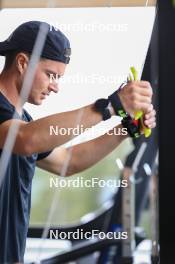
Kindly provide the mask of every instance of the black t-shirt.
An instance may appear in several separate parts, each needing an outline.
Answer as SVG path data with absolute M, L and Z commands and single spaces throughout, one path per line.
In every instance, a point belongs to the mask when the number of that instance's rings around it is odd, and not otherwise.
M 31 201 L 31 191 L 32 179 L 35 171 L 36 161 L 45 158 L 51 153 L 49 152 L 46 153 L 34 154 L 30 157 L 26 156 L 18 155 L 12 153 L 10 159 L 6 173 L 1 186 L 0 187 L 0 263 L 6 263 L 23 262 L 23 258 L 25 249 L 26 240 L 28 228 L 30 211 Z M 32 120 L 31 116 L 24 109 L 23 112 L 22 117 L 19 116 L 14 107 L 3 95 L 4 94 L 0 93 L 0 125 L 4 122 L 13 118 L 15 112 L 15 119 L 20 119 L 24 121 L 29 122 Z M 0 149 L 0 156 L 1 158 L 2 149 Z M 1 172 L 0 175 L 1 178 Z

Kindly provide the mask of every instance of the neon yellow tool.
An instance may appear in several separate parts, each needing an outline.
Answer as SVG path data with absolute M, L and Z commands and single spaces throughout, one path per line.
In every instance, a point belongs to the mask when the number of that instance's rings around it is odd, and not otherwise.
M 146 138 L 150 136 L 151 134 L 151 129 L 146 127 L 144 124 L 143 116 L 143 112 L 142 111 L 138 111 L 134 114 L 135 120 L 139 120 L 140 119 L 141 124 L 144 134 Z M 131 68 L 130 66 L 130 69 L 131 73 L 129 74 L 128 79 L 130 81 L 136 81 L 140 78 L 138 78 L 138 73 L 136 69 L 134 69 L 136 68 L 132 66 Z

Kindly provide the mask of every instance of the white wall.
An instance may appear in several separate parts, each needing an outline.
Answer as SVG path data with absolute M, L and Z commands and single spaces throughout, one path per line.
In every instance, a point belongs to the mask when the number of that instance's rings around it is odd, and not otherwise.
M 66 74 L 61 83 L 61 90 L 57 95 L 53 94 L 44 102 L 42 106 L 38 106 L 26 105 L 26 107 L 34 118 L 37 118 L 54 113 L 71 110 L 94 102 L 98 98 L 105 97 L 112 93 L 127 76 L 130 66 L 134 65 L 141 73 L 147 50 L 150 39 L 155 13 L 155 8 L 151 7 L 141 8 L 98 8 L 54 9 L 5 9 L 0 12 L 0 41 L 2 41 L 21 23 L 31 20 L 40 20 L 45 21 L 54 25 L 60 25 L 60 27 L 69 38 L 71 42 L 72 52 L 71 61 L 66 71 Z M 0 68 L 2 68 L 3 62 L 3 56 L 0 59 Z

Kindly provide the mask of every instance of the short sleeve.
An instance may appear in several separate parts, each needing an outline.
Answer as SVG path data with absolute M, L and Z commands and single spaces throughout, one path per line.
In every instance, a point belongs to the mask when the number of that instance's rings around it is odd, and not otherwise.
M 37 161 L 41 160 L 45 158 L 50 155 L 52 151 L 47 151 L 49 152 L 40 153 L 38 154 Z
M 3 107 L 0 106 L 0 124 L 2 124 L 4 122 L 9 120 L 13 118 L 14 112 L 12 109 L 7 109 Z
M 14 106 L 13 106 L 4 96 L 0 91 L 0 124 L 11 119 L 21 119 L 19 115 L 15 110 Z M 23 111 L 22 120 L 27 121 L 25 122 L 29 122 L 33 119 L 32 118 L 29 114 L 24 108 Z M 45 158 L 53 151 L 47 151 L 49 152 L 40 153 L 38 154 L 37 159 L 38 160 L 40 160 Z
M 15 107 L 10 103 L 4 95 L 0 92 L 0 124 L 2 124 L 2 123 L 11 119 L 15 118 L 19 119 L 19 115 L 15 117 L 14 114 L 17 115 L 17 112 L 15 111 Z

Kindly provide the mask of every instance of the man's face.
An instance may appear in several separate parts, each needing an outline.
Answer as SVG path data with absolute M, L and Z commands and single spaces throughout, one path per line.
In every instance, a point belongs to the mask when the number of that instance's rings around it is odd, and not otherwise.
M 52 92 L 57 93 L 59 89 L 59 86 L 58 81 L 60 77 L 64 75 L 66 64 L 59 62 L 47 59 L 42 59 L 38 64 L 35 75 L 30 94 L 29 95 L 28 102 L 33 104 L 38 105 L 42 104 L 43 100 Z

